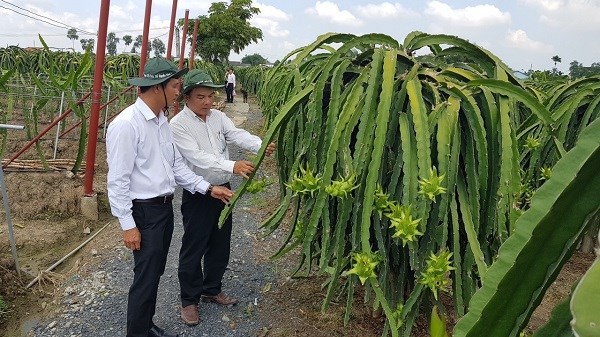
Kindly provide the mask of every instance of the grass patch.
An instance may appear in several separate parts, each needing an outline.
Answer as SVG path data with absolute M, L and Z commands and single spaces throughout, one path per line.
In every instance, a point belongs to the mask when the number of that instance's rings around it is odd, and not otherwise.
M 7 319 L 9 310 L 9 305 L 0 295 L 0 323 L 5 321 Z

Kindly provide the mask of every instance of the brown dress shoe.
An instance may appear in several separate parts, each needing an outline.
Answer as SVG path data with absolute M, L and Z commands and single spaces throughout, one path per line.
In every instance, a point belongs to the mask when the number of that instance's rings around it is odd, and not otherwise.
M 213 296 L 209 295 L 202 295 L 201 297 L 203 302 L 211 302 L 216 303 L 222 305 L 232 305 L 237 304 L 238 300 L 232 297 L 228 296 L 223 292 L 222 292 L 217 295 Z
M 198 324 L 199 322 L 198 306 L 193 304 L 189 305 L 181 308 L 181 317 L 185 324 L 189 326 L 193 326 Z

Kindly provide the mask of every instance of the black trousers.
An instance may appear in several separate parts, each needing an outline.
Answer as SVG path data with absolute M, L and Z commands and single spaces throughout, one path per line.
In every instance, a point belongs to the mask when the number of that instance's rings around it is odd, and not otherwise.
M 225 205 L 222 201 L 213 198 L 208 194 L 204 195 L 199 193 L 193 194 L 185 190 L 183 192 L 181 209 L 182 213 L 184 230 L 179 258 L 178 276 L 180 285 L 182 307 L 199 303 L 201 295 L 218 295 L 221 291 L 223 276 L 229 261 L 232 224 L 231 215 L 220 230 L 218 226 L 218 221 L 221 211 Z
M 232 83 L 227 83 L 226 88 L 226 96 L 227 102 L 231 103 L 233 102 L 233 98 L 234 84 Z
M 172 236 L 174 224 L 173 208 L 171 203 L 160 204 L 134 203 L 132 209 L 136 225 L 141 234 L 141 246 L 139 250 L 133 252 L 134 260 L 134 278 L 128 294 L 127 319 L 127 337 L 147 337 L 150 329 L 153 324 L 152 320 L 154 315 L 160 278 L 164 272 L 169 248 Z

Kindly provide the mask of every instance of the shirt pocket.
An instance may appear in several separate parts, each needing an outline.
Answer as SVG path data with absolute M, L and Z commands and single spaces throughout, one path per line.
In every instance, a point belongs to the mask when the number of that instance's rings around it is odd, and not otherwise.
M 160 143 L 161 153 L 163 157 L 164 160 L 172 167 L 174 166 L 175 162 L 175 155 L 174 144 L 170 142 L 165 141 Z
M 216 145 L 218 149 L 220 154 L 222 154 L 225 152 L 227 145 L 227 143 L 223 132 L 218 130 L 216 140 Z

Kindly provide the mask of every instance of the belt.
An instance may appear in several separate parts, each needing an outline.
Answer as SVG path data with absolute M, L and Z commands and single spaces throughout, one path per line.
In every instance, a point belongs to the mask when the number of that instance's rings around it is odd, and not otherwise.
M 137 203 L 158 204 L 164 204 L 169 203 L 173 200 L 174 196 L 174 194 L 169 194 L 171 195 L 159 196 L 153 198 L 145 199 L 132 199 L 133 203 Z

